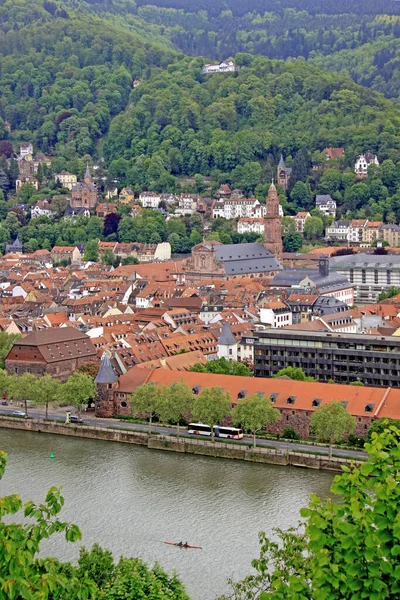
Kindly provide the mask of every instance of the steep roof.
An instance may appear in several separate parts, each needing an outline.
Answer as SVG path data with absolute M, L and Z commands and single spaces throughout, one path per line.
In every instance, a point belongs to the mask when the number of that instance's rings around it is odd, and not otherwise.
M 218 345 L 225 345 L 227 346 L 232 345 L 236 345 L 237 343 L 235 338 L 232 333 L 229 323 L 226 320 L 223 326 L 221 334 L 218 340 Z
M 267 249 L 258 243 L 247 243 L 243 244 L 233 244 L 219 245 L 215 247 L 216 251 L 216 259 L 223 264 L 227 275 L 232 275 L 257 272 L 256 273 L 281 270 L 282 268 L 275 256 Z
M 113 369 L 111 364 L 110 359 L 107 353 L 104 353 L 102 357 L 100 367 L 96 377 L 94 381 L 98 384 L 110 383 L 114 383 L 118 381 L 118 377 L 115 373 Z

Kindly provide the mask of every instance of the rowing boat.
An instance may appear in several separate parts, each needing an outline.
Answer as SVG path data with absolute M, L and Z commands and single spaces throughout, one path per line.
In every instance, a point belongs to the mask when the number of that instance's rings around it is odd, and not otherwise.
M 198 549 L 202 549 L 202 547 L 194 545 L 184 544 L 181 545 L 181 544 L 174 542 L 164 542 L 165 544 L 170 545 L 176 546 L 181 548 Z

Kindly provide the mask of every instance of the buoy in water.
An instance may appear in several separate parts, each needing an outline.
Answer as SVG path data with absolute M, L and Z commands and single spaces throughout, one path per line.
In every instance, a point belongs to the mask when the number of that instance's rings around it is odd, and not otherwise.
M 54 453 L 51 453 L 50 456 L 51 459 L 54 459 L 55 457 Z

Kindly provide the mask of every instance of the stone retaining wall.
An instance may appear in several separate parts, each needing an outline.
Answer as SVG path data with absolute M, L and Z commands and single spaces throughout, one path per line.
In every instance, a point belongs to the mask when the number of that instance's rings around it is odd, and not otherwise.
M 0 428 L 6 428 L 92 439 L 135 444 L 148 447 L 150 449 L 177 452 L 181 453 L 267 464 L 329 470 L 340 472 L 342 464 L 349 464 L 354 461 L 343 458 L 334 458 L 330 459 L 326 456 L 316 455 L 283 450 L 264 448 L 254 448 L 247 446 L 216 442 L 215 444 L 208 440 L 189 439 L 183 438 L 179 440 L 168 436 L 156 435 L 149 437 L 147 433 L 107 428 L 58 423 L 35 420 L 25 420 L 18 418 L 0 416 Z

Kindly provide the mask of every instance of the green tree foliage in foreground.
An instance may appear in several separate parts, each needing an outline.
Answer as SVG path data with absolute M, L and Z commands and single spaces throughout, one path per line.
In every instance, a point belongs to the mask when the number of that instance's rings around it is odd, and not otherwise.
M 231 407 L 231 398 L 229 392 L 223 392 L 220 387 L 204 388 L 197 397 L 194 398 L 192 409 L 192 416 L 193 420 L 208 424 L 211 428 L 211 438 L 213 443 L 215 439 L 214 426 L 218 425 L 222 420 L 225 417 L 229 415 Z
M 237 425 L 241 425 L 244 431 L 249 431 L 253 436 L 253 446 L 256 447 L 256 433 L 261 430 L 267 425 L 277 422 L 280 418 L 280 411 L 273 407 L 270 399 L 258 394 L 253 395 L 240 400 L 232 412 L 233 422 Z
M 194 364 L 190 371 L 205 373 L 209 373 L 229 375 L 246 376 L 252 376 L 252 373 L 248 367 L 244 364 L 233 361 L 229 361 L 222 357 L 215 360 L 209 361 L 204 365 L 200 363 Z
M 67 563 L 61 563 L 53 558 L 38 558 L 41 542 L 53 535 L 63 533 L 67 542 L 74 542 L 81 539 L 81 532 L 77 526 L 60 520 L 58 516 L 64 504 L 60 489 L 54 487 L 48 491 L 45 502 L 37 505 L 30 501 L 24 504 L 18 495 L 12 495 L 0 498 L 0 600 L 112 600 L 148 598 L 154 600 L 189 600 L 182 584 L 175 575 L 170 576 L 156 563 L 152 569 L 139 558 L 121 558 L 115 565 L 112 553 L 95 544 L 89 552 L 82 546 L 77 566 Z M 20 524 L 10 523 L 10 517 L 23 509 L 27 522 Z M 0 450 L 0 480 L 4 473 L 6 464 L 6 454 Z
M 4 331 L 0 332 L 0 333 L 0 369 L 4 369 L 5 365 L 5 359 L 15 342 L 23 337 L 19 334 L 9 334 Z
M 275 530 L 277 541 L 269 539 L 264 533 L 260 534 L 261 549 L 259 558 L 251 563 L 256 572 L 238 583 L 232 583 L 232 593 L 219 600 L 326 600 L 393 600 L 400 597 L 400 433 L 396 427 L 390 427 L 380 434 L 374 433 L 371 441 L 365 445 L 370 458 L 360 466 L 342 466 L 343 473 L 335 477 L 330 491 L 336 497 L 322 500 L 313 494 L 309 507 L 300 511 L 304 519 L 303 530 Z
M 332 403 L 320 405 L 312 415 L 310 423 L 310 428 L 318 438 L 329 442 L 329 458 L 332 458 L 332 445 L 336 442 L 342 440 L 345 435 L 354 433 L 356 426 L 356 418 L 350 414 L 341 402 L 330 402 Z
M 400 288 L 398 287 L 393 286 L 386 290 L 381 292 L 378 298 L 378 302 L 391 298 L 400 294 Z

